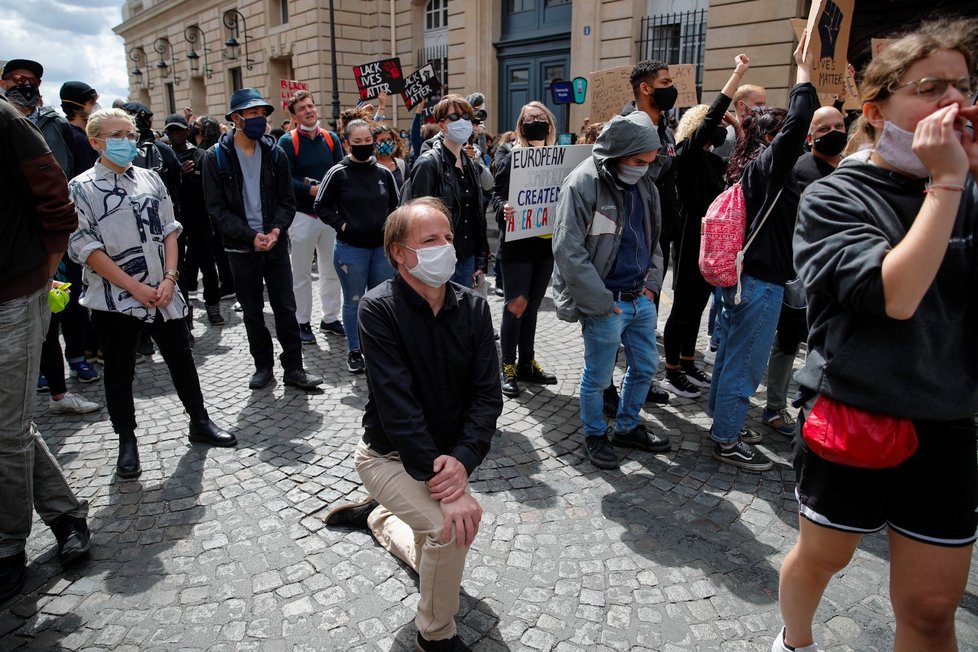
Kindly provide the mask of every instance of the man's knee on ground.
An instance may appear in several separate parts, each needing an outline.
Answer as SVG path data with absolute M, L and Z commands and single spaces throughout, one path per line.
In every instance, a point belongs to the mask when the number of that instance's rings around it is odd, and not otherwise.
M 521 295 L 506 302 L 506 309 L 518 319 L 521 318 L 527 307 L 527 300 L 525 296 Z

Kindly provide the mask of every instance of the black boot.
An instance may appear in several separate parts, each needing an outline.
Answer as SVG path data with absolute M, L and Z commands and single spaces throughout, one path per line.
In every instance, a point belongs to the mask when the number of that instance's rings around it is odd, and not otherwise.
M 119 433 L 119 453 L 116 472 L 117 476 L 123 479 L 130 479 L 138 477 L 141 473 L 136 437 L 133 431 Z
M 203 419 L 190 421 L 189 439 L 194 442 L 200 442 L 219 447 L 231 447 L 236 445 L 237 441 L 234 435 L 224 430 L 208 418 L 204 417 Z

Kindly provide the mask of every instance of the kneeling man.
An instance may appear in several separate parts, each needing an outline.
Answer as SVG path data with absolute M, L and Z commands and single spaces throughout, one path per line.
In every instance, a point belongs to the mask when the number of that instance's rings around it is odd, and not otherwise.
M 442 202 L 425 196 L 403 205 L 388 216 L 384 236 L 385 252 L 398 275 L 367 292 L 359 303 L 358 316 L 369 394 L 363 419 L 364 435 L 355 452 L 355 466 L 371 498 L 361 503 L 337 507 L 326 516 L 326 524 L 368 527 L 380 544 L 420 574 L 420 596 L 416 618 L 418 650 L 468 650 L 457 634 L 454 618 L 459 608 L 459 591 L 467 552 L 477 533 L 483 510 L 469 491 L 468 477 L 487 454 L 503 405 L 489 304 L 472 290 L 450 282 L 456 263 L 450 217 Z

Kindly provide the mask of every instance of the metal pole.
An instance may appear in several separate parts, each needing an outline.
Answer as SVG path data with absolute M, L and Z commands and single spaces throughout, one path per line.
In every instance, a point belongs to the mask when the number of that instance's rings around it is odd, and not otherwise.
M 338 87 L 339 83 L 336 58 L 335 33 L 334 10 L 334 0 L 329 0 L 328 8 L 329 12 L 330 32 L 331 68 L 332 78 L 332 115 L 334 122 L 334 128 L 339 129 L 340 105 L 340 100 Z

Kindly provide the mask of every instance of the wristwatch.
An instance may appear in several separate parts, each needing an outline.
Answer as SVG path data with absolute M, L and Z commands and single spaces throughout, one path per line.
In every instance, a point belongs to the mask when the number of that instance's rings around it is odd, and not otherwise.
M 174 270 L 165 270 L 164 275 L 164 280 L 168 278 L 172 279 L 174 283 L 179 282 L 180 274 L 178 270 L 172 269 Z

